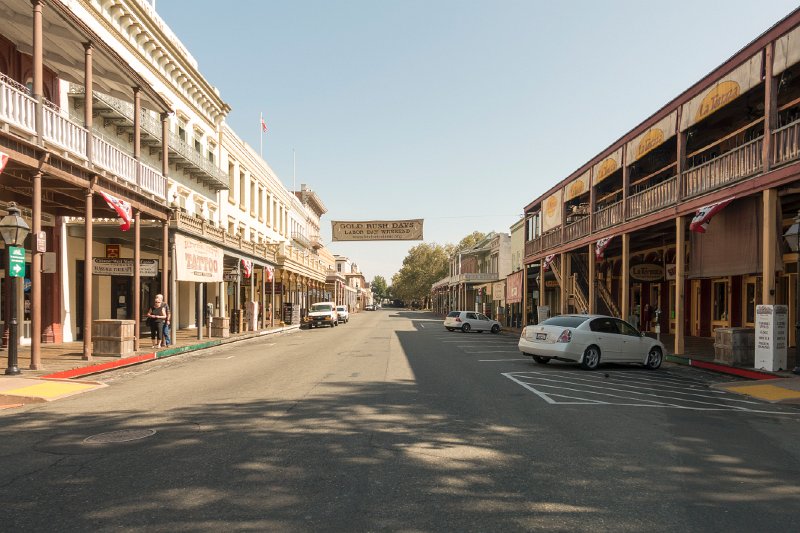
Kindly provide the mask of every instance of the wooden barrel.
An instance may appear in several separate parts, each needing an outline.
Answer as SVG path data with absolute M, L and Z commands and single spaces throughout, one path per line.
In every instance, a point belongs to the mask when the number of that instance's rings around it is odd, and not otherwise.
M 93 355 L 104 356 L 111 356 L 124 357 L 134 355 L 134 342 L 135 320 L 128 320 L 102 319 L 92 321 L 92 331 Z

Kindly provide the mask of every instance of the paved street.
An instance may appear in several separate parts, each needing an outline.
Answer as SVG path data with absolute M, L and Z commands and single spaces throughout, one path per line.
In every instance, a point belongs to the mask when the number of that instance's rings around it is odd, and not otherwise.
M 795 508 L 800 498 L 800 409 L 710 388 L 732 378 L 669 364 L 654 373 L 637 367 L 605 366 L 592 373 L 558 361 L 539 366 L 517 352 L 515 336 L 449 332 L 431 314 L 385 308 L 355 315 L 348 325 L 310 330 L 177 357 L 97 376 L 107 387 L 47 404 L 34 404 L 0 413 L 0 495 L 3 501 L 0 522 L 7 531 L 66 531 L 146 529 L 151 531 L 246 530 L 269 531 L 576 531 L 793 531 L 800 527 Z

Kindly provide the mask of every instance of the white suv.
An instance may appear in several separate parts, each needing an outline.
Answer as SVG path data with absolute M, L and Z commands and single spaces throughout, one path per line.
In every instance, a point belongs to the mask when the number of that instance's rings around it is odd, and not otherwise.
M 490 331 L 495 334 L 499 333 L 502 325 L 497 321 L 491 319 L 482 314 L 472 311 L 451 311 L 444 320 L 444 326 L 449 332 L 458 329 L 466 333 L 473 330 L 479 332 L 486 331 Z
M 338 315 L 338 321 L 341 322 L 347 323 L 349 320 L 349 312 L 347 308 L 348 307 L 343 305 L 341 306 L 336 306 L 336 311 Z

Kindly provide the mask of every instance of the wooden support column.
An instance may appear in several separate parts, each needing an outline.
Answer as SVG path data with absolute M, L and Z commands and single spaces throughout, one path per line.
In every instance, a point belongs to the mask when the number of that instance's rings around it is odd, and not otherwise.
M 561 256 L 561 275 L 560 296 L 561 294 L 560 303 L 560 314 L 566 314 L 568 311 L 568 293 L 567 289 L 568 283 L 568 265 L 567 260 L 568 254 L 562 251 Z
M 32 199 L 32 229 L 31 270 L 30 274 L 31 284 L 31 356 L 30 369 L 37 370 L 42 369 L 41 354 L 42 330 L 42 315 L 44 310 L 42 304 L 42 253 L 37 250 L 37 238 L 42 230 L 42 209 L 41 205 L 42 189 L 42 173 L 38 170 L 32 177 L 33 192 Z
M 684 329 L 685 305 L 685 259 L 686 253 L 685 230 L 685 217 L 679 215 L 676 219 L 676 251 L 675 258 L 676 270 L 675 293 L 675 321 L 674 354 L 679 355 L 684 354 L 685 350 L 685 333 Z
M 204 337 L 203 333 L 204 325 L 203 293 L 203 283 L 195 282 L 196 316 L 197 339 L 201 341 Z
M 84 127 L 86 130 L 86 147 L 88 163 L 92 164 L 93 160 L 93 66 L 93 45 L 89 42 L 84 43 L 85 55 L 84 74 L 85 78 L 84 85 L 85 89 L 84 112 Z
M 162 126 L 162 155 L 161 153 L 162 161 L 162 175 L 166 178 L 169 174 L 169 115 L 166 113 L 161 113 L 160 117 Z M 167 203 L 169 200 L 167 197 Z
M 161 292 L 164 298 L 164 303 L 169 303 L 169 268 L 169 220 L 162 221 L 162 257 L 161 261 L 162 267 Z M 170 306 L 171 311 L 174 306 L 174 301 Z
M 141 113 L 141 89 L 138 87 L 134 87 L 134 115 L 133 119 L 134 123 L 133 142 L 133 156 L 136 161 L 136 185 L 141 186 Z
M 270 327 L 274 328 L 275 316 L 276 311 L 275 304 L 275 284 L 276 272 L 273 266 L 272 276 L 271 291 L 271 306 L 270 323 Z
M 774 162 L 772 137 L 772 133 L 775 129 L 777 125 L 777 81 L 773 74 L 774 42 L 767 44 L 765 51 L 765 114 L 762 161 L 765 173 L 770 171 Z
M 83 354 L 82 359 L 90 361 L 93 360 L 92 353 L 92 323 L 93 315 L 92 311 L 93 297 L 92 277 L 93 255 L 93 190 L 91 186 L 86 190 L 85 201 L 85 230 L 84 263 L 83 326 Z
M 32 57 L 33 65 L 33 85 L 32 89 L 35 102 L 35 126 L 38 146 L 43 144 L 44 123 L 43 94 L 43 21 L 42 16 L 43 0 L 32 0 L 33 14 L 33 53 Z
M 545 266 L 545 260 L 541 258 L 540 263 L 539 291 L 540 289 L 539 305 L 543 306 L 549 304 L 545 300 L 545 273 L 546 275 Z M 536 313 L 536 321 L 538 324 L 538 310 Z
M 137 209 L 134 213 L 134 232 L 133 285 L 132 291 L 133 295 L 134 341 L 134 351 L 138 351 L 140 346 L 140 341 L 142 336 L 141 327 L 141 274 L 140 270 L 141 258 L 141 212 Z M 152 303 L 147 302 L 148 306 Z
M 528 285 L 528 265 L 523 262 L 523 266 L 522 270 L 523 274 L 522 287 L 522 301 L 521 299 L 523 318 L 521 322 L 523 327 L 527 325 L 527 315 Z M 507 324 L 511 314 L 510 310 L 512 306 L 506 301 L 506 310 Z
M 622 241 L 622 269 L 621 292 L 621 317 L 623 320 L 627 320 L 630 313 L 630 233 L 624 233 L 621 235 Z
M 774 305 L 776 301 L 776 243 L 778 238 L 776 225 L 777 217 L 777 207 L 778 197 L 776 189 L 767 189 L 762 192 L 763 204 L 762 233 L 762 303 L 768 305 Z
M 596 314 L 596 261 L 597 263 L 596 254 L 596 242 L 591 242 L 588 247 L 588 271 L 587 275 L 588 283 L 588 310 L 589 314 Z
M 677 192 L 676 195 L 678 204 L 683 199 L 684 191 L 682 174 L 686 168 L 686 152 L 687 136 L 685 131 L 681 131 L 680 128 L 682 112 L 682 106 L 677 109 L 676 130 L 676 151 L 677 149 L 676 160 Z

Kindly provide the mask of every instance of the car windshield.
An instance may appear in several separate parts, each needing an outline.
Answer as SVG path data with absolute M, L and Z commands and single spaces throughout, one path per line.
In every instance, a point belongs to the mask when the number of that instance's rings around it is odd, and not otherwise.
M 312 312 L 324 312 L 333 310 L 331 305 L 319 304 L 315 304 L 313 305 L 312 306 Z
M 575 328 L 579 326 L 586 321 L 590 317 L 586 316 L 556 316 L 548 319 L 542 322 L 541 325 L 565 327 Z
M 346 310 L 344 306 L 339 306 L 335 309 L 338 311 L 344 311 Z

